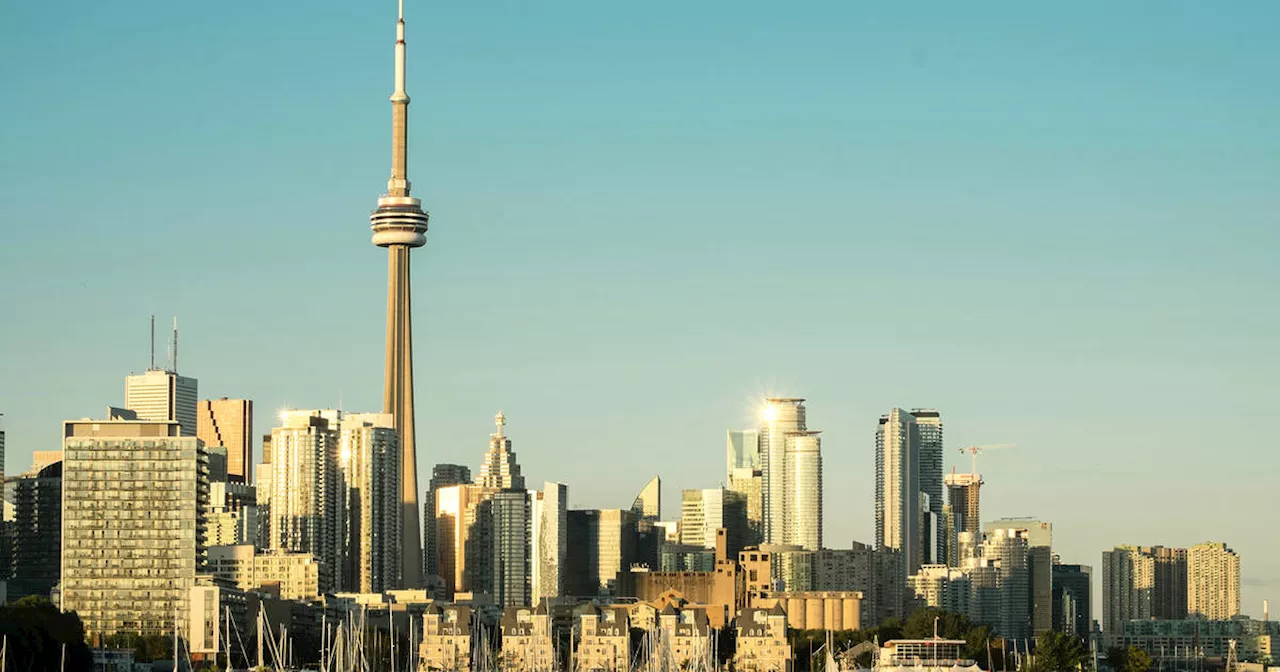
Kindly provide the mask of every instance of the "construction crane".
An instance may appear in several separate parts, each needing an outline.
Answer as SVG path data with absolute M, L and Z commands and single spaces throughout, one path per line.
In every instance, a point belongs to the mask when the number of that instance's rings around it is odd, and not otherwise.
M 961 454 L 969 453 L 971 457 L 971 472 L 976 477 L 978 474 L 976 467 L 976 456 L 980 453 L 990 450 L 1015 447 L 1018 444 L 1009 443 L 1004 444 L 999 444 L 977 445 L 958 449 Z

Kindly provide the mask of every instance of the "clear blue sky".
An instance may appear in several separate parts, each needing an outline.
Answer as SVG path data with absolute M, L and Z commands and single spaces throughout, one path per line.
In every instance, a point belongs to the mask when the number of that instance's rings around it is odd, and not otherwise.
M 939 407 L 950 444 L 1017 442 L 1020 447 L 983 456 L 985 517 L 1032 514 L 1053 521 L 1063 560 L 1098 565 L 1101 550 L 1120 543 L 1183 545 L 1223 539 L 1242 553 L 1246 612 L 1280 596 L 1280 544 L 1270 524 L 1280 453 L 1272 426 L 1280 400 L 1280 89 L 1277 3 L 806 3 L 409 2 L 411 178 L 433 215 L 428 246 L 414 254 L 420 474 L 437 461 L 477 464 L 499 408 L 529 478 L 567 481 L 574 506 L 626 506 L 653 472 L 663 475 L 669 512 L 683 487 L 710 487 L 722 481 L 724 429 L 751 424 L 756 399 L 768 393 L 804 396 L 824 444 L 828 546 L 872 539 L 873 435 L 878 415 L 895 405 Z M 198 378 L 203 396 L 253 397 L 262 434 L 282 406 L 376 410 L 380 403 L 386 256 L 370 244 L 367 217 L 387 179 L 394 2 L 98 3 L 71 1 L 0 6 L 0 407 L 8 432 L 8 472 L 25 470 L 32 450 L 58 448 L 60 423 L 123 402 L 123 375 L 147 367 L 147 316 L 181 320 L 181 372 Z

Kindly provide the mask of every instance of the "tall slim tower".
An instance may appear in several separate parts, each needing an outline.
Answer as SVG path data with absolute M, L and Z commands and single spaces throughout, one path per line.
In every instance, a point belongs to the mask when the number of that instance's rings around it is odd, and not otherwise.
M 789 433 L 806 431 L 806 420 L 804 398 L 767 398 L 765 402 L 763 423 L 759 432 L 759 449 L 762 474 L 762 503 L 763 537 L 766 544 L 786 544 L 788 514 L 786 482 L 786 446 Z
M 390 99 L 393 107 L 393 162 L 386 194 L 378 199 L 378 207 L 370 216 L 374 245 L 389 248 L 389 276 L 384 398 L 384 412 L 392 414 L 401 452 L 400 506 L 401 510 L 403 588 L 416 588 L 422 585 L 422 564 L 416 478 L 410 286 L 410 250 L 425 245 L 429 215 L 421 208 L 421 200 L 411 196 L 411 185 L 407 175 L 407 131 L 409 98 L 405 87 L 406 51 L 403 0 L 400 0 L 395 49 L 395 89 Z

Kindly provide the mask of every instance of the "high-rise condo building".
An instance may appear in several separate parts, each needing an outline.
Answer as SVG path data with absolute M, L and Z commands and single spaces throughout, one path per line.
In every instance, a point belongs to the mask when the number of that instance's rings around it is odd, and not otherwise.
M 1053 593 L 1053 630 L 1078 637 L 1088 637 L 1092 626 L 1091 600 L 1092 596 L 1091 568 L 1085 565 L 1056 563 L 1056 557 L 1052 569 Z
M 1040 633 L 1053 628 L 1053 576 L 1052 523 L 1030 518 L 1004 518 L 999 520 L 987 522 L 984 526 L 985 536 L 989 538 L 999 530 L 1007 530 L 1010 536 L 1015 532 L 1023 532 L 1026 540 L 1026 573 L 1028 581 L 1028 609 L 1032 634 Z
M 401 570 L 400 459 L 393 419 L 389 414 L 347 414 L 342 417 L 339 438 L 339 453 L 347 494 L 347 523 L 344 536 L 347 558 L 347 574 L 343 583 L 351 591 L 363 593 L 379 593 L 401 587 Z
M 965 530 L 965 526 L 980 526 L 980 519 L 978 511 L 978 495 L 982 480 L 972 474 L 950 473 L 944 477 L 948 501 L 943 508 L 940 523 L 944 552 L 942 558 L 946 565 L 954 567 L 962 566 L 962 556 L 960 546 L 960 535 L 965 534 L 970 540 L 980 535 L 980 531 Z
M 723 488 L 689 489 L 682 491 L 682 516 L 679 527 L 680 544 L 704 548 L 715 548 L 718 529 L 725 528 L 727 553 L 734 558 L 743 547 L 747 531 L 746 500 L 742 494 Z
M 370 216 L 373 244 L 389 249 L 388 299 L 383 412 L 393 414 L 402 459 L 401 472 L 402 551 L 403 583 L 406 588 L 422 587 L 422 567 L 417 484 L 410 288 L 410 250 L 425 245 L 429 219 L 418 198 L 412 196 L 407 167 L 407 135 L 409 97 L 406 90 L 406 48 L 403 4 L 401 0 L 395 47 L 395 88 L 391 98 L 393 109 L 393 152 L 391 173 L 386 192 L 377 200 L 377 208 Z
M 491 435 L 489 446 L 475 483 L 483 487 L 498 489 L 524 489 L 525 485 L 519 465 L 516 461 L 516 455 L 511 449 L 511 440 L 503 434 L 506 421 L 504 414 L 500 412 L 494 417 L 497 431 Z
M 491 566 L 484 561 L 491 556 L 492 536 L 489 524 L 491 508 L 489 503 L 494 491 L 473 484 L 460 484 L 440 488 L 435 491 L 436 554 L 440 576 L 443 580 L 446 599 L 451 599 L 456 592 L 484 590 L 492 574 Z
M 1191 616 L 1212 620 L 1226 620 L 1234 617 L 1240 613 L 1240 556 L 1221 542 L 1208 542 L 1192 546 L 1187 552 L 1187 608 Z
M 1102 579 L 1103 583 L 1103 626 L 1109 637 L 1122 631 L 1124 622 L 1131 620 L 1179 620 L 1187 617 L 1187 549 L 1159 546 L 1121 546 L 1103 553 Z
M 564 594 L 565 563 L 568 552 L 567 537 L 567 486 L 562 483 L 546 482 L 541 491 L 530 492 L 531 508 L 531 593 L 532 603 L 537 604 L 544 598 L 555 598 Z
M 901 552 L 902 578 L 916 573 L 924 562 L 921 500 L 922 486 L 921 476 L 920 431 L 915 417 L 903 409 L 896 408 L 880 418 L 876 434 L 875 531 L 877 549 L 893 549 Z
M 727 435 L 726 448 L 727 464 L 726 481 L 728 489 L 740 493 L 746 498 L 748 527 L 745 545 L 757 545 L 763 542 L 763 477 L 760 448 L 760 432 L 756 430 L 728 430 Z
M 726 473 L 731 474 L 737 469 L 761 470 L 762 466 L 760 447 L 760 431 L 753 429 L 745 430 L 728 430 L 726 445 Z
M 196 379 L 178 375 L 175 371 L 152 368 L 140 375 L 126 376 L 125 408 L 136 413 L 139 420 L 165 421 L 178 421 L 183 436 L 196 436 L 198 427 L 197 410 L 198 393 Z
M 211 477 L 210 482 L 209 511 L 207 515 L 208 546 L 236 545 L 256 543 L 258 530 L 258 510 L 256 502 L 256 487 L 244 484 L 217 480 Z
M 814 550 L 820 549 L 822 536 L 822 484 L 820 443 L 818 432 L 807 429 L 804 400 L 797 398 L 768 398 L 764 408 L 764 422 L 759 432 L 759 447 L 762 500 L 761 513 L 764 542 L 770 544 L 791 544 Z M 746 455 L 739 463 L 750 464 L 749 437 L 743 439 L 745 447 L 742 452 Z M 739 475 L 746 478 L 745 471 Z
M 530 570 L 530 539 L 531 525 L 529 493 L 521 489 L 504 489 L 493 494 L 491 506 L 493 547 L 492 556 L 492 592 L 496 604 L 505 607 L 529 606 L 530 602 L 531 583 Z
M 253 401 L 245 399 L 230 399 L 200 400 L 197 407 L 196 436 L 208 446 L 224 446 L 227 450 L 227 480 L 236 483 L 253 483 Z
M 739 469 L 730 475 L 727 484 L 727 489 L 742 495 L 746 501 L 747 534 L 744 540 L 744 546 L 758 545 L 763 542 L 763 520 L 762 516 L 763 494 L 763 483 L 762 472 L 758 469 Z
M 823 489 L 821 445 L 818 431 L 796 431 L 787 434 L 785 483 L 786 491 L 786 512 L 785 543 L 814 551 L 821 549 L 823 541 Z
M 63 461 L 59 459 L 44 465 L 38 460 L 31 470 L 17 478 L 14 488 L 14 519 L 11 529 L 11 561 L 10 576 L 7 582 L 7 598 L 11 602 L 29 595 L 47 597 L 60 578 L 62 491 Z
M 763 495 L 762 510 L 764 542 L 770 544 L 786 544 L 787 502 L 786 442 L 788 433 L 806 430 L 804 398 L 767 398 L 765 402 L 762 425 L 759 434 L 759 448 Z
M 634 558 L 636 531 L 636 517 L 630 510 L 611 509 L 593 510 L 569 510 L 567 516 L 567 545 L 571 551 L 566 558 L 566 594 L 578 597 L 614 597 L 628 594 L 630 589 L 630 568 Z
M 956 533 L 963 532 L 969 532 L 977 534 L 981 532 L 981 523 L 979 503 L 979 494 L 982 481 L 979 475 L 968 473 L 952 473 L 945 476 L 944 481 L 948 494 L 948 501 L 953 517 L 953 527 Z
M 282 426 L 273 429 L 271 439 L 270 530 L 269 549 L 311 554 L 319 560 L 321 591 L 346 590 L 342 583 L 346 549 L 345 525 L 347 495 L 341 463 L 339 434 L 341 421 L 341 411 L 320 411 L 292 410 L 281 413 Z
M 423 538 L 423 551 L 425 576 L 440 576 L 436 516 L 436 491 L 444 487 L 455 485 L 473 483 L 470 468 L 464 465 L 441 463 L 433 467 L 431 480 L 423 498 L 424 523 Z
M 994 563 L 996 582 L 994 595 L 999 597 L 999 618 L 994 624 L 997 633 L 1003 637 L 1015 639 L 1029 638 L 1033 633 L 1031 606 L 1031 581 L 1029 561 L 1029 536 L 1027 530 L 1007 527 L 995 529 L 988 533 L 983 543 L 983 559 Z M 979 586 L 984 585 L 981 580 L 976 580 Z M 976 579 L 971 577 L 971 585 Z
M 922 511 L 923 519 L 922 562 L 945 563 L 946 541 L 941 535 L 944 486 L 943 479 L 943 426 L 939 412 L 935 409 L 918 408 L 911 410 L 911 414 L 916 420 L 920 435 L 919 461 L 921 490 L 928 496 L 927 505 Z
M 187 613 L 187 600 L 205 552 L 205 511 L 208 496 L 207 463 L 202 444 L 193 436 L 184 436 L 178 424 L 170 421 L 85 420 L 64 422 L 61 610 L 77 612 L 91 637 L 123 632 L 162 636 L 173 631 L 178 613 L 180 632 Z

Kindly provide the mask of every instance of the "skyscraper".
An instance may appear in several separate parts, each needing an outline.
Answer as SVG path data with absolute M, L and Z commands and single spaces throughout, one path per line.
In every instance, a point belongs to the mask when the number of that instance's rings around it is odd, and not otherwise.
M 643 519 L 655 521 L 661 518 L 661 480 L 659 476 L 654 476 L 642 489 L 633 502 L 632 509 L 638 519 Z
M 429 218 L 421 206 L 421 200 L 412 196 L 407 167 L 407 134 L 409 97 L 406 91 L 406 51 L 403 0 L 400 1 L 395 50 L 395 89 L 391 97 L 393 109 L 393 162 L 386 194 L 379 198 L 377 208 L 370 217 L 373 244 L 389 249 L 389 276 L 384 398 L 384 412 L 393 415 L 401 453 L 401 499 L 403 563 L 403 587 L 416 588 L 422 585 L 422 566 L 419 514 L 417 500 L 410 286 L 410 251 L 425 244 Z
M 492 540 L 488 524 L 489 509 L 488 503 L 493 491 L 470 483 L 441 487 L 435 491 L 436 507 L 434 522 L 436 529 L 436 551 L 439 573 L 444 582 L 446 599 L 452 599 L 454 592 L 484 589 L 475 585 L 478 578 L 488 579 L 491 568 L 482 562 L 491 553 Z
M 1031 582 L 1029 556 L 1029 536 L 1027 530 L 1011 527 L 993 529 L 986 537 L 983 543 L 983 559 L 993 561 L 996 570 L 999 619 L 994 625 L 997 633 L 1004 637 L 1016 639 L 1029 638 L 1033 633 L 1033 616 L 1031 612 Z
M 216 400 L 201 400 L 197 404 L 196 436 L 208 446 L 224 446 L 227 450 L 227 480 L 237 483 L 253 483 L 253 401 L 245 399 L 229 399 L 224 397 Z
M 754 429 L 738 430 L 727 430 L 726 453 L 726 473 L 731 474 L 737 469 L 746 469 L 757 470 L 761 469 L 760 432 Z
M 139 420 L 165 421 L 178 421 L 182 436 L 196 436 L 198 424 L 197 415 L 197 379 L 178 375 L 175 371 L 153 368 L 140 375 L 126 376 L 125 408 L 136 413 Z
M 493 494 L 491 506 L 493 547 L 492 558 L 492 589 L 495 603 L 504 607 L 529 605 L 531 585 L 530 568 L 530 504 L 528 493 L 521 489 L 505 489 Z
M 1190 615 L 1211 620 L 1226 620 L 1240 614 L 1240 556 L 1221 542 L 1207 542 L 1190 547 L 1187 553 L 1187 607 Z
M 532 505 L 531 510 L 532 527 L 531 534 L 531 598 L 535 605 L 545 598 L 556 598 L 564 593 L 565 560 L 568 552 L 567 539 L 567 486 L 562 483 L 546 482 L 541 491 L 530 493 Z
M 759 433 L 759 448 L 762 477 L 762 502 L 763 536 L 766 544 L 786 544 L 787 501 L 786 450 L 787 433 L 806 430 L 804 398 L 769 398 L 765 400 L 763 423 Z
M 19 477 L 15 485 L 14 500 L 15 511 L 11 542 L 11 575 L 7 583 L 7 597 L 11 602 L 28 595 L 48 596 L 60 577 L 62 490 L 63 463 L 60 459 L 49 464 L 36 464 L 31 471 Z
M 1109 640 L 1113 641 L 1122 635 L 1124 623 L 1130 620 L 1145 620 L 1153 618 L 1152 598 L 1156 585 L 1155 557 L 1151 554 L 1143 553 L 1141 549 L 1131 546 L 1120 546 L 1102 553 L 1102 595 L 1103 617 L 1102 626 Z
M 802 547 L 806 550 L 816 551 L 822 548 L 823 538 L 823 488 L 821 448 L 819 431 L 798 431 L 787 434 L 786 457 L 787 464 L 785 476 L 787 511 L 785 543 Z
M 497 431 L 491 435 L 489 446 L 475 482 L 482 487 L 498 489 L 525 489 L 524 480 L 515 454 L 511 449 L 511 440 L 504 435 L 504 428 L 506 421 L 504 414 L 500 412 L 494 417 Z
M 894 408 L 888 414 L 881 416 L 876 435 L 876 468 L 875 481 L 876 545 L 878 549 L 894 549 L 901 552 L 902 579 L 917 572 L 925 557 L 921 547 L 923 539 L 921 502 L 920 429 L 913 415 L 900 408 Z
M 401 519 L 399 507 L 400 460 L 393 420 L 389 414 L 347 414 L 342 418 L 339 439 L 339 453 L 347 494 L 347 523 L 344 536 L 347 553 L 347 576 L 344 583 L 351 591 L 364 593 L 381 592 L 397 588 L 400 584 L 401 566 Z
M 1091 603 L 1092 597 L 1091 568 L 1085 565 L 1056 563 L 1056 557 L 1052 569 L 1053 595 L 1053 626 L 1054 630 L 1079 637 L 1087 637 L 1092 627 L 1092 614 Z
M 682 516 L 679 528 L 681 544 L 711 549 L 715 547 L 718 529 L 726 529 L 726 545 L 728 556 L 735 557 L 744 546 L 746 535 L 746 498 L 739 493 L 723 488 L 687 489 L 682 492 Z
M 948 502 L 955 518 L 955 528 L 957 532 L 968 532 L 979 533 L 981 529 L 980 506 L 979 494 L 982 483 L 981 479 L 977 474 L 963 473 L 946 474 L 945 483 L 948 490 L 949 498 Z
M 205 552 L 205 520 L 208 493 L 207 464 L 202 444 L 193 436 L 181 436 L 179 425 L 170 421 L 89 420 L 64 422 L 61 609 L 78 613 L 89 635 L 106 635 L 127 631 L 145 635 L 172 633 L 176 612 L 181 630 L 186 617 L 188 596 Z
M 1008 536 L 1016 532 L 1023 533 L 1026 539 L 1026 570 L 1028 585 L 1028 609 L 1032 634 L 1043 632 L 1053 628 L 1053 578 L 1052 523 L 1030 518 L 1005 518 L 984 524 L 985 535 L 989 538 L 1000 530 L 1008 530 Z
M 425 562 L 424 569 L 426 576 L 440 576 L 439 551 L 437 544 L 436 503 L 436 491 L 442 488 L 455 485 L 472 483 L 472 479 L 469 467 L 462 465 L 441 463 L 434 466 L 428 488 L 424 494 L 423 509 L 424 528 L 423 545 Z
M 763 474 L 761 465 L 760 434 L 759 430 L 728 430 L 727 435 L 726 448 L 727 464 L 726 481 L 728 489 L 740 493 L 746 498 L 747 508 L 748 530 L 744 545 L 757 545 L 763 542 Z
M 952 473 L 945 476 L 944 481 L 948 495 L 947 508 L 950 514 L 949 521 L 944 515 L 946 534 L 944 540 L 946 548 L 946 563 L 951 566 L 961 566 L 958 542 L 958 534 L 966 532 L 976 535 L 981 533 L 981 524 L 979 502 L 979 495 L 982 481 L 979 475 L 968 473 Z
M 946 544 L 940 533 L 943 527 L 941 517 L 944 504 L 943 494 L 943 427 L 939 412 L 935 409 L 916 408 L 911 411 L 919 429 L 920 441 L 919 455 L 920 479 L 920 488 L 928 497 L 927 507 L 922 510 L 923 522 L 922 561 L 930 563 L 945 562 Z
M 569 510 L 567 514 L 567 545 L 572 551 L 567 555 L 565 577 L 567 594 L 578 597 L 614 597 L 628 594 L 631 564 L 634 558 L 636 531 L 636 516 L 629 510 L 611 509 L 593 510 Z
M 269 549 L 311 554 L 320 561 L 321 590 L 346 589 L 342 584 L 346 550 L 344 528 L 347 494 L 341 467 L 339 432 L 341 417 L 339 411 L 317 411 L 295 410 L 281 413 L 282 426 L 273 429 L 272 439 Z

